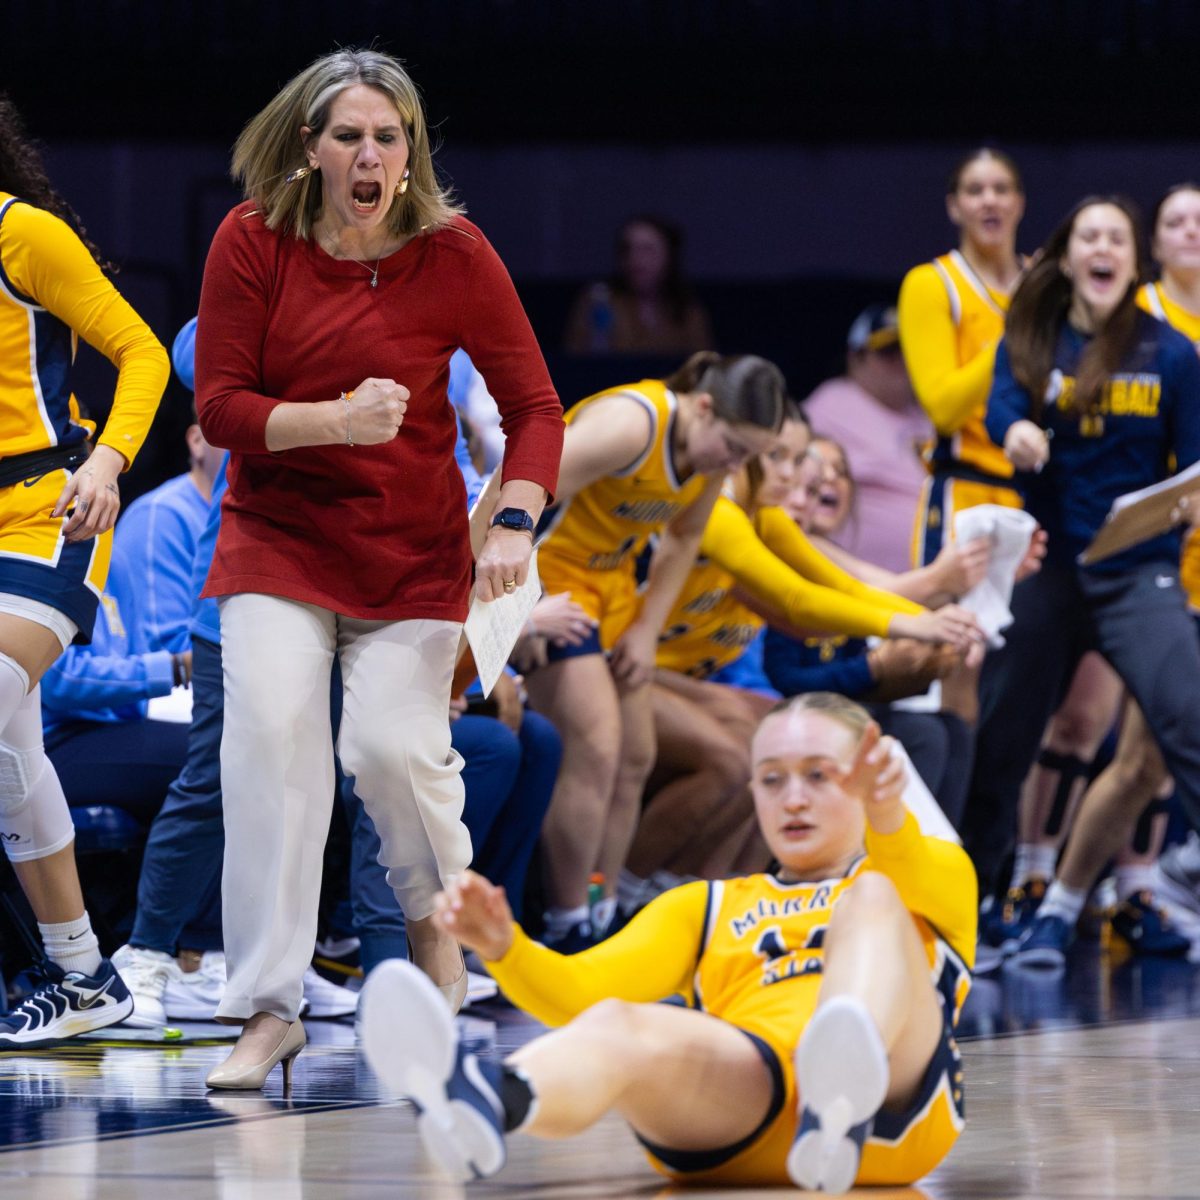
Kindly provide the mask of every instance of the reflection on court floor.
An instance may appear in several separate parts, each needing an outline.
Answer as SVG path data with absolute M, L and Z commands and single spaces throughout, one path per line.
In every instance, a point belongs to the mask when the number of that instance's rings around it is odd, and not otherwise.
M 245 1200 L 461 1196 L 462 1188 L 440 1182 L 422 1157 L 410 1107 L 385 1101 L 355 1048 L 352 1024 L 309 1022 L 310 1045 L 298 1059 L 293 1096 L 284 1099 L 277 1070 L 262 1093 L 209 1093 L 204 1074 L 227 1053 L 229 1031 L 217 1026 L 187 1026 L 182 1043 L 131 1042 L 100 1037 L 57 1049 L 0 1057 L 0 1186 L 25 1197 L 84 1200 L 104 1197 Z M 1113 967 L 1084 945 L 1060 975 L 1012 970 L 976 981 L 961 1024 L 967 1063 L 968 1129 L 945 1165 L 916 1190 L 868 1193 L 876 1200 L 892 1197 L 997 1200 L 1004 1197 L 1169 1197 L 1198 1194 L 1200 1139 L 1195 1136 L 1195 1097 L 1200 1095 L 1200 969 L 1183 962 L 1129 961 Z M 622 1122 L 610 1117 L 584 1137 L 556 1143 L 514 1138 L 506 1171 L 477 1190 L 480 1196 L 533 1196 L 541 1200 L 674 1195 L 650 1169 Z M 475 1010 L 468 1035 L 500 1054 L 529 1038 L 537 1026 L 500 1004 Z

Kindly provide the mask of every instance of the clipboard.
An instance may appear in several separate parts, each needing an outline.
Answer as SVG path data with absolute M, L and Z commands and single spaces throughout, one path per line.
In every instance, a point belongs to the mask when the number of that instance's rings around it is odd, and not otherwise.
M 1185 470 L 1159 483 L 1118 497 L 1113 503 L 1105 521 L 1091 543 L 1077 560 L 1080 565 L 1087 566 L 1102 561 L 1135 545 L 1168 532 L 1181 522 L 1190 497 L 1200 491 L 1200 461 Z

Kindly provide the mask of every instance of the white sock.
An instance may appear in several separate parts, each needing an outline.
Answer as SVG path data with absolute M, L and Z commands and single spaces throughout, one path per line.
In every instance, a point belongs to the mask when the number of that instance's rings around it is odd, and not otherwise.
M 614 895 L 597 901 L 591 908 L 591 921 L 594 933 L 599 936 L 604 934 L 611 924 L 616 912 L 617 899 Z
M 1145 890 L 1153 892 L 1155 875 L 1154 865 L 1138 864 L 1118 865 L 1115 870 L 1116 887 L 1119 901 L 1124 901 L 1137 892 Z
M 572 909 L 553 907 L 546 910 L 544 914 L 544 922 L 547 935 L 553 938 L 564 936 L 570 929 L 589 920 L 589 909 L 585 904 Z
M 1019 843 L 1016 847 L 1011 885 L 1015 888 L 1022 887 L 1034 879 L 1048 880 L 1053 877 L 1058 855 L 1058 848 L 1052 844 L 1036 843 Z
M 89 915 L 85 911 L 83 915 L 74 921 L 55 924 L 38 924 L 46 956 L 66 972 L 79 972 L 87 976 L 95 975 L 102 961 L 97 938 L 91 927 Z
M 1037 911 L 1037 917 L 1057 916 L 1065 920 L 1070 927 L 1074 927 L 1082 911 L 1088 895 L 1088 890 L 1071 888 L 1056 879 L 1050 885 L 1044 898 Z

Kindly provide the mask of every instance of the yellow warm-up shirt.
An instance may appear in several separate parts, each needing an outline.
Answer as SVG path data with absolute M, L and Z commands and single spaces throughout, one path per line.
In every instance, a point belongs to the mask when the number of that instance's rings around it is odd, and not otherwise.
M 1160 283 L 1149 283 L 1139 289 L 1137 298 L 1140 308 L 1170 325 L 1190 339 L 1200 354 L 1200 314 L 1193 313 L 1171 300 Z M 1194 612 L 1200 613 L 1200 529 L 1195 529 L 1186 535 L 1180 566 L 1180 581 L 1188 597 L 1189 605 Z
M 588 485 L 559 505 L 539 546 L 539 570 L 544 571 L 552 560 L 561 560 L 566 566 L 592 571 L 611 571 L 632 565 L 651 537 L 697 500 L 708 484 L 708 476 L 694 475 L 682 482 L 677 478 L 672 453 L 672 441 L 677 411 L 677 399 L 661 380 L 644 380 L 638 383 L 608 390 L 583 400 L 564 416 L 568 425 L 574 424 L 593 404 L 618 396 L 633 398 L 651 415 L 652 436 L 643 454 L 629 467 Z
M 85 442 L 92 431 L 69 388 L 69 372 L 80 336 L 113 362 L 119 373 L 112 410 L 99 444 L 110 446 L 131 462 L 145 439 L 170 371 L 166 353 L 145 323 L 115 289 L 75 233 L 59 217 L 0 190 L 0 458 Z
M 781 507 L 762 507 L 751 517 L 732 499 L 721 495 L 706 526 L 697 563 L 689 575 L 661 635 L 656 665 L 698 677 L 707 676 L 738 656 L 763 625 L 762 618 L 739 600 L 733 591 L 739 585 L 782 613 L 793 626 L 817 632 L 838 633 L 856 637 L 886 636 L 892 618 L 899 613 L 915 614 L 924 611 L 920 605 L 897 595 L 868 586 L 841 569 L 816 548 Z
M 865 854 L 844 877 L 795 884 L 764 873 L 720 882 L 691 882 L 660 895 L 617 934 L 595 947 L 571 956 L 561 955 L 529 939 L 514 925 L 514 942 L 505 956 L 486 966 L 513 1004 L 550 1026 L 562 1025 L 604 998 L 650 1003 L 674 996 L 761 1037 L 787 1056 L 815 1009 L 823 968 L 823 939 L 833 909 L 863 871 L 880 871 L 892 881 L 918 925 L 934 982 L 956 1015 L 966 997 L 974 957 L 977 911 L 977 884 L 972 864 L 961 846 L 922 834 L 911 813 L 899 831 L 885 836 L 868 830 Z
M 1011 479 L 1014 470 L 1001 449 L 988 436 L 983 420 L 994 368 L 996 346 L 1003 333 L 1009 297 L 986 286 L 957 249 L 910 270 L 902 284 L 897 308 L 900 342 L 914 392 L 939 434 L 931 459 L 934 467 L 959 463 L 1000 479 Z

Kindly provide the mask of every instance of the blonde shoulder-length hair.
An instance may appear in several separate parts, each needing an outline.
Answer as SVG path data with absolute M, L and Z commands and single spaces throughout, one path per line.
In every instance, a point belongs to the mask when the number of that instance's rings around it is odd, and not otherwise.
M 307 125 L 315 138 L 325 128 L 333 100 L 345 89 L 360 83 L 380 91 L 391 100 L 401 118 L 409 150 L 407 192 L 393 199 L 385 220 L 390 231 L 397 236 L 409 236 L 443 227 L 464 210 L 435 174 L 424 108 L 417 87 L 397 59 L 375 50 L 343 49 L 318 59 L 288 82 L 261 112 L 248 122 L 234 145 L 231 174 L 242 186 L 245 197 L 257 205 L 268 227 L 308 240 L 324 202 L 319 170 L 295 178 L 293 174 L 308 165 L 300 128 Z

